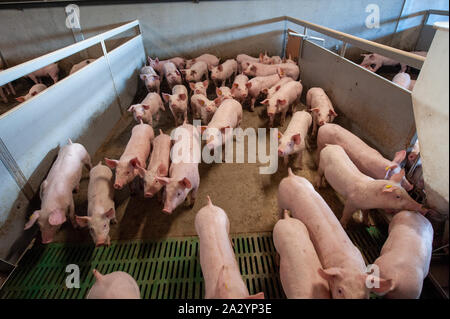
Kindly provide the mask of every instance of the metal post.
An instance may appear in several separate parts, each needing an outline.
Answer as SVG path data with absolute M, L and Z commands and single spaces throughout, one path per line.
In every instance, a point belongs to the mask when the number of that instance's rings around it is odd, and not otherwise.
M 108 55 L 105 44 L 104 39 L 102 39 L 100 43 L 101 43 L 102 50 L 108 66 L 114 89 L 116 97 L 117 103 L 118 103 L 121 115 L 123 115 L 124 114 L 122 108 L 121 102 L 120 101 L 120 97 L 118 93 L 114 79 L 114 75 L 113 75 Z

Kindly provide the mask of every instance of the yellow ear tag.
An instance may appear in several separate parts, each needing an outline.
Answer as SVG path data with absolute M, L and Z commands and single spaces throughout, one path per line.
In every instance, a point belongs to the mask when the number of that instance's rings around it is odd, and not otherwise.
M 278 139 L 281 139 L 282 136 L 280 132 L 278 132 Z
M 389 188 L 388 189 L 392 187 L 392 185 L 386 185 L 385 188 Z
M 391 168 L 388 166 L 384 169 L 387 171 Z
M 222 95 L 222 92 L 219 88 L 218 93 L 218 95 Z
M 202 107 L 205 103 L 203 100 L 200 100 L 199 102 Z

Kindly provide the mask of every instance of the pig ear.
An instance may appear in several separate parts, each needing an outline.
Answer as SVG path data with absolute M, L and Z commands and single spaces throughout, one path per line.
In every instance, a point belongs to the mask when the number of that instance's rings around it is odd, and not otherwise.
M 233 83 L 233 88 L 237 88 L 236 89 L 239 87 L 238 83 Z
M 25 99 L 23 96 L 15 98 L 17 100 L 15 101 L 21 102 L 21 103 L 25 101 Z
M 142 178 L 144 178 L 146 173 L 146 172 L 145 168 L 142 167 L 137 165 L 135 168 L 138 170 L 138 175 Z
M 178 98 L 182 101 L 186 100 L 186 94 L 184 93 L 182 93 L 178 95 Z
M 330 109 L 329 111 L 329 115 L 331 115 L 337 117 L 338 116 L 336 112 L 334 110 Z
M 398 173 L 393 175 L 389 180 L 390 180 L 396 183 L 401 183 L 401 182 L 403 179 L 405 175 L 405 170 L 403 169 Z
M 216 98 L 215 100 L 214 98 L 214 102 L 216 106 L 219 106 L 221 101 L 220 102 L 220 98 Z
M 244 85 L 249 89 L 252 87 L 252 82 L 248 82 Z
M 170 99 L 170 95 L 166 93 L 164 93 L 162 94 L 163 100 L 167 103 L 168 103 Z
M 203 81 L 203 85 L 206 89 L 208 87 L 209 83 L 209 82 L 210 81 L 207 80 Z
M 390 184 L 386 185 L 382 188 L 382 193 L 391 193 L 395 191 L 395 190 L 399 188 L 398 187 Z
M 129 112 L 133 112 L 136 106 L 137 105 L 131 105 L 128 109 L 127 111 Z
M 33 96 L 37 95 L 38 92 L 33 92 L 32 91 L 31 96 Z
M 269 104 L 269 99 L 266 99 L 262 101 L 261 104 L 266 104 L 264 105 Z
M 296 145 L 299 145 L 301 141 L 301 138 L 299 133 L 294 135 L 293 134 L 292 139 Z
M 55 210 L 51 212 L 48 218 L 48 220 L 49 224 L 53 226 L 57 226 L 62 224 L 66 221 L 66 217 L 64 212 L 61 210 Z
M 267 88 L 263 88 L 265 89 L 261 90 L 262 93 L 267 95 L 268 93 L 268 89 Z
M 103 277 L 103 276 L 98 270 L 94 269 L 93 270 L 93 274 L 97 281 L 101 280 Z
M 312 108 L 310 111 L 318 113 L 320 110 L 319 108 Z
M 156 179 L 159 182 L 163 185 L 167 185 L 170 181 L 170 178 L 165 177 L 161 177 L 157 176 Z
M 334 267 L 326 269 L 318 268 L 318 273 L 324 280 L 331 281 L 341 276 L 341 272 L 340 268 Z
M 108 218 L 108 219 L 112 219 L 115 218 L 115 210 L 116 209 L 112 208 L 110 209 L 104 213 L 104 216 Z
M 257 68 L 255 65 L 252 65 L 250 68 L 251 71 L 256 72 Z
M 366 283 L 367 279 L 368 279 L 376 283 L 378 283 L 377 287 L 370 288 L 370 290 L 378 295 L 383 295 L 391 291 L 395 288 L 395 285 L 392 279 L 388 279 L 388 280 L 375 276 L 371 275 L 367 275 L 364 279 Z
M 191 70 L 191 75 L 194 76 L 198 73 L 194 70 Z
M 199 100 L 199 104 L 202 106 L 206 105 L 205 104 L 204 100 Z
M 88 226 L 88 222 L 90 219 L 90 217 L 86 216 L 75 216 L 76 222 L 79 226 L 83 228 Z
M 190 82 L 189 85 L 191 90 L 194 90 L 195 88 L 195 83 Z
M 25 230 L 26 230 L 32 227 L 38 219 L 40 216 L 40 215 L 39 211 L 35 211 L 29 218 L 28 222 L 25 224 L 24 229 Z
M 396 152 L 394 157 L 393 162 L 398 163 L 396 164 L 400 164 L 405 159 L 406 155 L 406 150 L 403 150 Z
M 220 65 L 219 64 L 218 69 L 221 73 L 223 71 L 223 67 L 224 66 Z
M 132 159 L 129 162 L 129 164 L 133 166 L 135 168 L 139 167 L 140 165 L 141 167 L 141 164 L 138 158 L 136 157 Z
M 148 105 L 142 105 L 142 106 L 145 110 L 149 110 L 150 108 L 150 106 Z
M 154 61 L 158 64 L 159 62 L 159 58 L 157 56 Z
M 108 167 L 112 169 L 116 168 L 119 162 L 117 161 L 119 160 L 114 160 L 106 158 L 105 157 L 105 162 Z
M 264 53 L 260 53 L 259 56 L 259 61 L 262 62 L 263 62 L 264 55 L 262 54 Z
M 278 130 L 277 138 L 280 139 L 283 137 L 283 134 Z
M 190 188 L 192 187 L 191 183 L 188 178 L 184 177 L 186 178 L 184 178 L 181 180 L 179 182 L 180 185 L 185 188 Z
M 265 292 L 260 292 L 258 293 L 244 298 L 247 299 L 263 299 L 265 298 L 264 293 Z
M 141 80 L 145 80 L 147 77 L 147 75 L 145 74 L 140 74 L 140 78 Z

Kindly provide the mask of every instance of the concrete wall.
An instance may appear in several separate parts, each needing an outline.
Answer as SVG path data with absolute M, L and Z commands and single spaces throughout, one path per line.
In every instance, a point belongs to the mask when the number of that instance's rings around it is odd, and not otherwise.
M 192 56 L 208 51 L 223 57 L 233 56 L 240 52 L 255 54 L 267 49 L 270 54 L 281 54 L 283 39 L 284 22 L 270 20 L 276 17 L 288 15 L 369 39 L 385 42 L 394 32 L 397 20 L 402 10 L 403 0 L 342 0 L 338 1 L 320 0 L 252 0 L 250 1 L 200 1 L 200 3 L 184 2 L 120 5 L 80 6 L 80 21 L 85 38 L 104 31 L 124 22 L 136 19 L 140 20 L 144 37 L 144 43 L 147 53 L 163 58 L 178 55 Z M 50 7 L 19 10 L 0 10 L 0 49 L 11 66 L 73 43 L 74 39 L 71 31 L 65 25 L 66 16 L 63 7 Z M 381 17 L 381 29 L 369 29 L 365 27 L 365 20 L 368 14 L 365 10 L 370 3 L 379 4 Z M 336 43 L 332 41 L 327 41 L 327 48 Z

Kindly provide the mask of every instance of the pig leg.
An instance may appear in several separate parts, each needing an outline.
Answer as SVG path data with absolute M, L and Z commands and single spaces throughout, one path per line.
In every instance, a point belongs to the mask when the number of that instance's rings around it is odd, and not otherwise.
M 317 132 L 317 124 L 315 120 L 313 120 L 313 125 L 312 134 L 310 135 L 315 136 Z
M 50 76 L 52 79 L 55 85 L 58 81 L 58 74 L 50 74 Z
M 76 221 L 75 214 L 75 210 L 73 198 L 72 196 L 71 202 L 69 208 L 69 218 L 71 222 L 74 229 L 75 229 L 79 228 L 78 223 Z
M 40 81 L 38 81 L 37 77 L 35 75 L 31 75 L 31 74 L 27 76 L 36 84 L 40 83 Z
M 340 222 L 344 229 L 348 228 L 347 227 L 348 222 L 351 220 L 353 214 L 357 209 L 356 207 L 347 200 L 345 204 L 342 216 L 340 220 Z
M 256 97 L 252 97 L 251 100 L 251 105 L 250 109 L 253 113 L 255 104 L 256 100 Z
M 186 121 L 188 121 L 187 108 L 185 112 L 184 113 L 184 117 L 183 115 L 184 121 L 188 122 Z
M 317 174 L 318 174 L 316 178 L 315 183 L 316 188 L 321 188 L 323 184 L 324 172 L 322 168 L 320 166 L 320 162 L 318 167 Z
M 198 189 L 199 188 L 193 188 L 190 193 L 190 201 L 189 206 L 192 207 L 194 206 L 195 202 Z
M 370 210 L 362 210 L 363 217 L 363 221 L 364 225 L 369 226 L 367 227 L 374 226 L 374 224 L 370 222 L 369 216 Z

